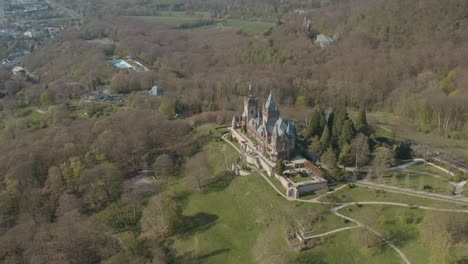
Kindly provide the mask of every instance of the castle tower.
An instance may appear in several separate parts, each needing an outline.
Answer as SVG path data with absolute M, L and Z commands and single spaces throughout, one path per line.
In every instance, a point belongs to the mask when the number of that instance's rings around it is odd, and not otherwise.
M 271 92 L 262 110 L 263 122 L 263 126 L 266 127 L 266 124 L 270 122 L 277 122 L 275 121 L 279 118 L 280 112 L 279 114 L 278 108 L 274 99 Z
M 246 125 L 250 120 L 250 119 L 255 118 L 257 117 L 258 107 L 258 102 L 257 98 L 252 95 L 251 90 L 251 85 L 249 88 L 249 96 L 244 97 L 244 104 L 243 121 Z

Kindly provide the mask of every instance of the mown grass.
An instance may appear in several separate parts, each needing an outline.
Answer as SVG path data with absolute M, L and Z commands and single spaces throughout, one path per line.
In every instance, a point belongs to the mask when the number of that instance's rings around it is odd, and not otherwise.
M 340 203 L 351 202 L 376 201 L 380 201 L 402 203 L 413 205 L 426 206 L 431 206 L 441 208 L 449 208 L 468 209 L 468 205 L 459 204 L 455 203 L 436 200 L 420 197 L 408 195 L 381 190 L 374 189 L 366 187 L 356 186 L 358 187 L 351 188 L 347 187 L 340 190 L 321 199 L 324 201 Z
M 451 187 L 448 181 L 435 177 L 418 173 L 412 172 L 406 172 L 390 172 L 377 179 L 371 180 L 374 182 L 394 186 L 416 190 L 437 193 L 442 194 L 451 195 L 448 186 Z
M 448 173 L 437 168 L 433 166 L 420 163 L 418 164 L 416 164 L 406 168 L 409 170 L 414 170 L 428 173 L 433 174 L 446 179 L 450 179 L 452 176 L 448 174 Z
M 363 231 L 354 230 L 346 231 L 323 238 L 323 244 L 303 253 L 296 253 L 289 248 L 286 238 L 286 231 L 289 226 L 307 213 L 323 211 L 323 219 L 315 224 L 313 234 L 321 233 L 349 225 L 329 212 L 330 206 L 310 203 L 288 201 L 275 192 L 269 184 L 258 173 L 254 173 L 249 176 L 242 176 L 225 179 L 222 184 L 217 183 L 214 187 L 208 186 L 203 192 L 192 192 L 187 189 L 186 178 L 180 177 L 169 184 L 168 188 L 178 194 L 184 206 L 184 217 L 197 219 L 197 224 L 188 232 L 182 233 L 175 237 L 171 246 L 178 256 L 182 256 L 187 263 L 193 261 L 203 263 L 256 263 L 264 257 L 262 252 L 271 252 L 275 258 L 281 258 L 280 263 L 310 263 L 311 257 L 318 263 L 343 263 L 347 259 L 353 259 L 361 263 L 400 263 L 398 256 L 390 249 L 368 249 L 356 243 L 349 243 L 350 239 L 358 239 Z M 208 144 L 203 151 L 212 152 L 213 160 L 214 174 L 224 169 L 224 158 L 222 153 L 225 143 L 215 141 Z M 213 128 L 205 127 L 199 130 L 202 133 L 210 133 Z M 229 145 L 227 151 L 236 152 Z M 238 154 L 232 154 L 233 158 Z
M 411 209 L 407 208 L 383 205 L 362 205 L 360 206 L 352 206 L 345 208 L 340 212 L 369 226 L 375 229 L 385 237 L 399 247 L 412 263 L 419 263 L 421 264 L 430 263 L 431 251 L 431 240 L 426 238 L 432 233 L 430 225 L 434 221 L 428 216 L 432 214 L 437 218 L 448 213 L 431 212 L 419 209 Z M 468 257 L 468 250 L 465 249 L 466 245 L 462 240 L 461 244 L 456 244 L 451 250 L 451 254 L 456 255 L 459 259 Z M 449 213 L 454 217 L 463 217 L 463 215 L 458 213 Z

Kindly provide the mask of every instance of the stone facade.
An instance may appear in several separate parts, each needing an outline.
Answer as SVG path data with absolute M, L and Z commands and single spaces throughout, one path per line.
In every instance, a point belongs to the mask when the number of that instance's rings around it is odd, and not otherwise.
M 276 103 L 271 93 L 270 94 L 266 102 L 260 109 L 258 106 L 258 99 L 252 95 L 246 96 L 244 99 L 244 110 L 240 122 L 241 130 L 246 133 L 249 137 L 254 138 L 257 142 L 257 148 L 276 162 L 277 158 L 287 159 L 295 155 L 295 144 L 296 136 L 294 122 L 282 119 Z M 236 129 L 237 123 L 234 117 L 232 127 Z

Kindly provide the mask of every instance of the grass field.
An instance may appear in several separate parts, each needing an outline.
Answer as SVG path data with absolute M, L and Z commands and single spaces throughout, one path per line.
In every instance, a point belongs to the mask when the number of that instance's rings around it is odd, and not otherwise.
M 197 225 L 188 231 L 175 237 L 172 245 L 177 255 L 184 259 L 185 263 L 329 263 L 343 263 L 348 259 L 352 259 L 360 263 L 400 263 L 400 260 L 394 251 L 385 246 L 381 248 L 370 249 L 348 241 L 359 241 L 362 237 L 362 230 L 352 230 L 325 237 L 322 245 L 301 253 L 296 253 L 289 248 L 286 238 L 286 229 L 299 218 L 304 219 L 304 214 L 320 211 L 324 214 L 322 220 L 313 225 L 312 234 L 323 233 L 337 228 L 352 225 L 331 214 L 329 206 L 297 202 L 289 202 L 275 192 L 259 174 L 255 173 L 248 176 L 240 176 L 225 180 L 215 186 L 208 186 L 205 191 L 193 193 L 188 190 L 185 178 L 180 177 L 169 184 L 168 188 L 174 191 L 181 197 L 184 207 L 183 216 L 196 220 Z M 215 169 L 214 173 L 224 169 L 224 142 L 210 142 L 204 150 L 215 154 L 212 161 Z M 229 161 L 234 160 L 237 156 L 234 150 L 228 146 L 227 152 L 231 151 L 235 154 L 226 154 Z M 197 131 L 204 133 L 214 129 L 209 127 L 203 127 Z
M 421 164 L 416 164 L 406 168 L 409 170 L 414 170 L 422 172 L 430 173 L 446 179 L 450 179 L 452 176 L 445 172 L 433 166 L 420 163 Z
M 182 24 L 187 23 L 194 23 L 201 20 L 211 19 L 211 14 L 208 12 L 196 12 L 193 14 L 188 14 L 184 12 L 171 12 L 169 13 L 164 13 L 158 16 L 134 16 L 130 18 L 138 19 L 150 23 L 154 23 L 166 25 L 172 27 L 176 27 Z M 265 32 L 275 26 L 275 22 L 252 20 L 248 20 L 228 19 L 226 20 L 221 20 L 217 21 L 213 24 L 200 26 L 194 28 L 201 29 L 206 29 L 215 28 L 219 29 L 228 28 L 234 28 L 239 29 L 247 33 L 252 34 L 260 34 Z
M 430 235 L 432 226 L 433 219 L 447 217 L 447 213 L 442 213 L 430 212 L 418 209 L 411 209 L 393 206 L 371 205 L 365 205 L 361 206 L 351 206 L 340 211 L 344 214 L 372 227 L 398 246 L 413 264 L 421 264 L 430 263 L 432 252 L 431 239 L 427 239 Z M 462 241 L 451 249 L 451 254 L 456 255 L 458 259 L 468 258 L 468 251 L 466 241 Z M 448 217 L 457 219 L 451 221 L 463 221 L 464 214 L 451 213 Z
M 395 186 L 417 190 L 423 191 L 427 191 L 442 194 L 452 194 L 448 190 L 448 186 L 452 186 L 446 181 L 432 176 L 411 172 L 389 172 L 382 177 L 371 181 L 375 182 Z M 424 189 L 424 186 L 428 187 L 432 187 Z
M 468 205 L 463 205 L 454 203 L 435 200 L 417 197 L 403 194 L 390 192 L 381 190 L 372 189 L 367 187 L 361 187 L 359 186 L 354 188 L 344 188 L 338 191 L 323 198 L 323 201 L 334 202 L 349 202 L 372 201 L 381 201 L 402 203 L 414 205 L 425 206 L 430 206 L 442 208 L 449 208 L 468 209 Z

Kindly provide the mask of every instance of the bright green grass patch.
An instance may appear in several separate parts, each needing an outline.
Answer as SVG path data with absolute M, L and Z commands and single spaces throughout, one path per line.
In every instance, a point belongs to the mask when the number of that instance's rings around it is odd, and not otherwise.
M 287 260 L 292 261 L 298 257 L 307 258 L 311 256 L 318 257 L 327 263 L 344 263 L 345 253 L 349 257 L 360 261 L 357 263 L 399 263 L 399 259 L 392 250 L 385 249 L 381 250 L 371 249 L 352 244 L 348 241 L 355 231 L 345 231 L 325 238 L 325 243 L 313 249 L 300 254 L 295 253 L 290 250 L 285 239 L 286 225 L 300 215 L 306 208 L 317 208 L 322 205 L 291 202 L 276 194 L 260 175 L 255 174 L 245 177 L 237 177 L 223 190 L 190 194 L 186 199 L 184 214 L 189 217 L 206 216 L 207 221 L 196 230 L 187 235 L 182 234 L 176 238 L 173 245 L 178 255 L 188 255 L 204 263 L 255 263 L 259 242 L 262 237 L 268 236 L 276 254 L 284 255 Z M 320 209 L 325 210 L 324 221 L 317 224 L 313 234 L 321 233 L 352 224 L 346 224 L 339 218 L 329 213 L 329 206 Z M 180 180 L 179 186 L 183 186 L 183 179 Z
M 387 173 L 382 177 L 372 180 L 373 182 L 395 186 L 405 188 L 442 194 L 451 195 L 452 187 L 448 182 L 439 178 L 427 175 L 411 172 L 391 172 Z
M 468 205 L 465 205 L 449 202 L 440 201 L 426 198 L 407 195 L 401 193 L 397 193 L 365 187 L 358 186 L 354 188 L 344 188 L 332 194 L 325 196 L 322 201 L 342 203 L 349 202 L 374 201 L 379 201 L 392 202 L 403 203 L 412 205 L 427 206 L 431 206 L 441 208 L 449 208 L 468 209 Z
M 425 215 L 425 211 L 392 206 L 368 205 L 363 205 L 362 207 L 352 206 L 345 208 L 340 212 L 369 226 L 375 229 L 402 250 L 412 263 L 429 263 L 430 249 L 427 244 L 421 241 L 419 231 L 421 223 Z
M 203 17 L 191 16 L 143 16 L 139 17 L 136 17 L 136 18 L 145 22 L 160 24 L 162 24 L 170 26 L 177 26 L 184 23 L 191 23 L 196 22 L 203 19 Z
M 378 245 L 371 247 L 367 247 L 365 243 L 366 237 L 362 229 L 354 229 L 351 230 L 340 232 L 326 238 L 324 244 L 300 254 L 299 258 L 293 263 L 302 264 L 311 264 L 315 263 L 319 264 L 326 263 L 336 264 L 349 263 L 355 263 L 372 264 L 376 263 L 383 264 L 399 264 L 403 262 L 394 250 L 384 243 L 379 243 Z M 379 241 L 378 237 L 372 234 L 369 234 L 369 239 L 373 241 Z
M 445 172 L 435 167 L 430 165 L 426 165 L 421 163 L 419 163 L 406 168 L 406 169 L 410 170 L 414 170 L 428 173 L 433 174 L 446 179 L 450 179 L 452 176 Z
M 348 252 L 352 258 L 358 260 L 362 263 L 369 259 L 372 263 L 398 263 L 398 258 L 392 251 L 372 252 L 349 244 L 342 239 L 349 238 L 351 230 L 325 238 L 326 243 L 305 253 L 297 254 L 289 248 L 285 237 L 287 228 L 299 218 L 303 219 L 305 212 L 321 210 L 325 219 L 315 225 L 314 233 L 321 233 L 349 225 L 329 212 L 330 206 L 315 204 L 288 201 L 274 191 L 270 185 L 258 173 L 254 173 L 249 176 L 241 176 L 228 179 L 216 188 L 207 187 L 205 191 L 197 193 L 188 192 L 185 178 L 179 178 L 171 182 L 167 187 L 181 197 L 184 207 L 183 216 L 196 220 L 197 225 L 187 232 L 182 233 L 174 237 L 172 246 L 177 256 L 187 262 L 196 261 L 203 263 L 255 263 L 264 258 L 263 251 L 275 252 L 275 257 L 280 258 L 279 263 L 296 263 L 296 258 L 302 256 L 306 258 L 318 254 L 327 263 L 342 263 L 343 256 L 335 252 Z M 215 171 L 223 170 L 223 142 L 210 142 L 204 150 L 213 153 L 216 158 L 211 160 Z M 233 157 L 237 156 L 237 152 L 229 147 L 228 151 L 234 152 Z M 206 133 L 208 127 L 198 131 Z
M 402 250 L 412 263 L 419 263 L 421 264 L 430 263 L 431 251 L 431 237 L 433 218 L 437 219 L 445 216 L 451 218 L 455 222 L 459 220 L 463 221 L 464 215 L 459 213 L 450 213 L 432 212 L 419 209 L 412 209 L 400 207 L 383 205 L 364 205 L 360 206 L 350 206 L 340 211 L 340 212 L 369 226 L 375 229 Z M 460 259 L 468 257 L 468 251 L 463 241 L 458 244 L 453 245 L 451 251 Z

